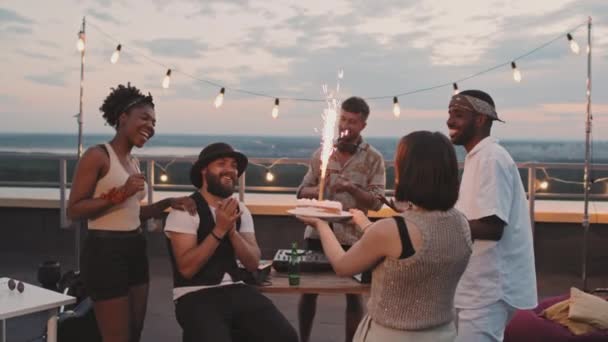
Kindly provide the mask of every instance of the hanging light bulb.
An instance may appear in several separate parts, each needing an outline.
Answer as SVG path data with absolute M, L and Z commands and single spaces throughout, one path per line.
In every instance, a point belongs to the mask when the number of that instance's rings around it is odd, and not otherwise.
M 214 106 L 217 108 L 219 108 L 223 103 L 225 91 L 225 89 L 226 88 L 222 87 L 219 93 L 216 97 L 214 102 Z
M 160 181 L 164 183 L 168 181 L 168 177 L 167 173 L 163 171 L 160 176 Z
M 459 89 L 457 84 L 455 81 L 453 84 L 453 95 L 457 95 L 459 93 Z
M 517 67 L 515 61 L 511 62 L 511 66 L 513 71 L 513 78 L 517 83 L 521 82 L 522 78 L 522 77 L 521 73 Z
M 580 48 L 577 42 L 575 41 L 570 33 L 568 33 L 567 36 L 568 42 L 569 40 L 570 48 L 574 54 L 579 54 L 580 52 Z
M 112 64 L 116 64 L 119 59 L 121 50 L 121 44 L 118 44 L 115 51 L 113 53 L 110 60 Z
M 271 114 L 273 119 L 276 119 L 278 117 L 279 113 L 279 99 L 277 98 L 276 97 L 273 109 Z
M 81 30 L 78 34 L 77 48 L 79 52 L 83 52 L 85 49 L 85 39 L 86 37 L 84 32 L 82 31 Z
M 265 177 L 266 181 L 269 182 L 273 182 L 275 178 L 274 174 L 269 170 L 267 170 Z
M 400 116 L 401 112 L 399 102 L 397 96 L 393 97 L 393 113 L 396 118 L 397 118 Z
M 172 70 L 170 69 L 168 69 L 164 78 L 162 82 L 162 87 L 165 89 L 169 88 L 171 80 L 171 76 Z
M 543 190 L 547 190 L 549 186 L 549 183 L 546 181 L 541 181 L 539 185 L 539 189 Z

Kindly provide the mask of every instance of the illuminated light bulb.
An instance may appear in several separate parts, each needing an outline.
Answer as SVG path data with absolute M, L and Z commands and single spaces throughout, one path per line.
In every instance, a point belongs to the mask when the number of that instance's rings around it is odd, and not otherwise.
M 78 34 L 77 48 L 79 52 L 83 52 L 85 49 L 85 33 L 81 31 Z
M 218 109 L 221 105 L 222 106 L 224 99 L 225 89 L 226 88 L 222 87 L 219 93 L 216 97 L 214 102 L 214 106 Z
M 163 77 L 162 86 L 165 89 L 169 88 L 171 80 L 171 73 L 172 73 L 171 69 L 168 69 L 164 78 Z
M 278 117 L 279 113 L 279 99 L 277 98 L 276 97 L 273 109 L 271 114 L 273 119 L 276 119 Z
M 168 181 L 168 175 L 164 172 L 162 173 L 161 173 L 160 177 L 160 181 L 163 182 L 163 183 Z
M 393 112 L 394 116 L 398 118 L 399 117 L 401 113 L 400 106 L 398 100 L 397 96 L 393 97 Z
M 115 51 L 113 53 L 110 60 L 112 64 L 116 64 L 120 57 L 121 48 L 121 44 L 118 44 Z
M 265 178 L 267 182 L 273 182 L 275 178 L 274 174 L 269 170 L 266 173 Z
M 568 33 L 567 36 L 567 38 L 570 44 L 570 49 L 571 49 L 573 53 L 578 54 L 580 53 L 580 48 L 577 42 L 575 41 L 570 33 Z
M 459 89 L 457 83 L 453 83 L 453 95 L 457 95 L 459 93 Z
M 511 62 L 511 66 L 513 70 L 513 78 L 517 83 L 521 82 L 522 78 L 522 77 L 521 73 L 517 67 L 515 61 Z
M 542 190 L 547 190 L 549 186 L 549 183 L 546 181 L 542 181 L 541 183 L 540 181 L 539 188 Z

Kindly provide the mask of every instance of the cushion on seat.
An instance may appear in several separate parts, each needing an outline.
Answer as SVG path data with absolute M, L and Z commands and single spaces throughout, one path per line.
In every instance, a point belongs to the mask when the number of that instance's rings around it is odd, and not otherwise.
M 563 296 L 552 297 L 544 300 L 535 308 L 531 310 L 521 310 L 517 311 L 505 330 L 504 342 L 600 342 L 604 342 L 608 341 L 608 331 L 597 331 L 582 335 L 577 336 L 573 334 L 565 327 L 552 321 L 540 316 L 540 313 L 547 308 L 570 297 L 569 295 L 561 295 Z

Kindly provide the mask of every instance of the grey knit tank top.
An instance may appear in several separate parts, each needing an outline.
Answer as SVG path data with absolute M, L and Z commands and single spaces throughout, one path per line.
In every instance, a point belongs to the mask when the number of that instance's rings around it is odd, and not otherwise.
M 469 224 L 464 215 L 454 208 L 447 211 L 421 211 L 409 210 L 402 214 L 406 223 L 416 225 L 421 232 L 422 242 L 413 256 L 404 259 L 386 258 L 373 270 L 370 298 L 368 304 L 368 311 L 372 319 L 377 323 L 390 328 L 404 330 L 421 330 L 428 329 L 448 323 L 453 320 L 454 297 L 457 284 L 465 269 L 472 251 L 472 247 Z

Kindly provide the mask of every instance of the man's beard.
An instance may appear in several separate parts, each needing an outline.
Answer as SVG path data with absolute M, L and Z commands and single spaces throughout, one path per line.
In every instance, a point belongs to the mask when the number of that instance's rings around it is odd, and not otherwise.
M 466 126 L 460 133 L 460 134 L 453 139 L 452 138 L 452 143 L 455 145 L 461 145 L 459 146 L 465 145 L 470 141 L 472 140 L 475 135 L 475 127 L 473 123 L 470 123 L 472 124 Z
M 339 137 L 336 144 L 336 148 L 339 150 L 337 151 L 353 154 L 356 152 L 359 145 L 360 140 L 360 136 L 359 135 L 355 136 L 351 136 L 347 133 L 346 135 Z
M 226 173 L 215 175 L 207 172 L 205 176 L 205 180 L 207 185 L 207 191 L 213 195 L 217 196 L 221 198 L 226 198 L 230 197 L 234 193 L 236 182 L 235 177 Z M 228 176 L 233 179 L 233 185 L 225 185 L 221 183 L 221 177 Z

